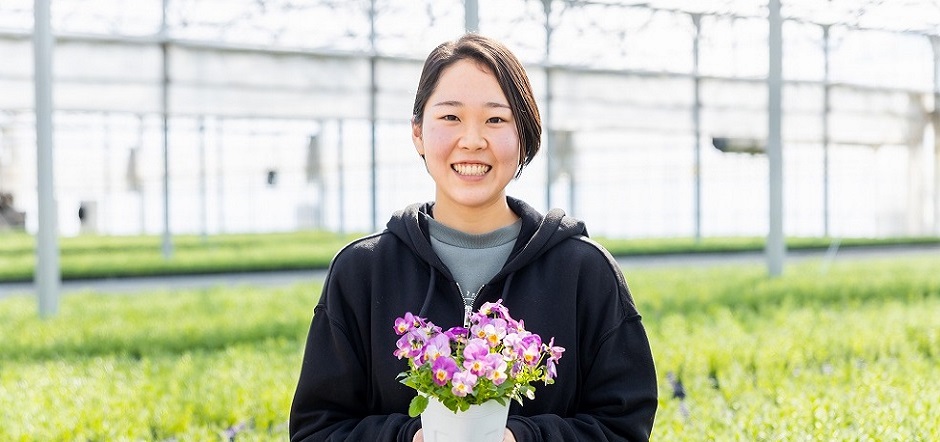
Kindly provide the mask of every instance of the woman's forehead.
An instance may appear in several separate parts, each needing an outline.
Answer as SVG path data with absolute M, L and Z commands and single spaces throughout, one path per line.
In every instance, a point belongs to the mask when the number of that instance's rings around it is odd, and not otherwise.
M 432 106 L 440 104 L 453 106 L 468 105 L 478 105 L 488 107 L 509 107 L 509 103 L 497 79 L 490 69 L 480 63 L 470 60 L 461 60 L 443 70 L 428 104 Z

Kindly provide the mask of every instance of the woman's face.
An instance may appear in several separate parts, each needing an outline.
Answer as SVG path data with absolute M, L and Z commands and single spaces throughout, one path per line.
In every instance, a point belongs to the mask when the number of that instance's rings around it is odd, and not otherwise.
M 513 113 L 494 75 L 484 66 L 472 60 L 460 60 L 443 70 L 436 87 L 426 104 L 422 121 L 413 124 L 413 140 L 418 153 L 424 156 L 428 170 L 436 185 L 435 211 L 448 210 L 484 209 L 505 203 L 505 188 L 515 175 L 519 165 L 520 146 Z

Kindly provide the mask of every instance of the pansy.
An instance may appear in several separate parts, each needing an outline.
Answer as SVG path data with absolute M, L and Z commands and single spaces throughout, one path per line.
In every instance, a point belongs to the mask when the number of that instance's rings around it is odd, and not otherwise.
M 393 355 L 408 362 L 408 369 L 399 375 L 400 381 L 422 393 L 413 400 L 408 412 L 414 417 L 421 413 L 426 405 L 426 397 L 436 397 L 453 411 L 468 409 L 471 404 L 480 404 L 490 400 L 503 401 L 513 399 L 521 403 L 523 397 L 534 398 L 533 382 L 553 383 L 558 374 L 557 365 L 565 349 L 554 345 L 554 337 L 546 345 L 538 335 L 526 330 L 523 321 L 511 318 L 507 307 L 500 301 L 483 304 L 479 311 L 468 315 L 466 327 L 457 326 L 444 330 L 423 318 L 407 313 L 396 319 L 393 328 L 399 336 Z
M 456 326 L 449 329 L 444 333 L 451 341 L 458 342 L 465 342 L 468 334 L 468 329 L 460 326 Z
M 431 337 L 423 348 L 423 356 L 420 360 L 433 362 L 441 356 L 450 356 L 451 354 L 450 339 L 444 334 L 436 334 Z
M 452 380 L 453 386 L 451 391 L 455 396 L 463 397 L 474 393 L 473 388 L 476 384 L 478 377 L 469 372 L 463 371 L 455 373 Z
M 454 375 L 458 370 L 457 362 L 446 355 L 445 357 L 440 357 L 434 360 L 431 369 L 433 377 L 433 381 L 439 386 L 446 385 L 448 381 L 452 379 Z
M 509 317 L 509 313 L 507 308 L 502 305 L 502 299 L 495 302 L 490 302 L 484 303 L 481 307 L 479 311 L 482 314 L 486 316 L 491 316 L 504 319 Z
M 522 339 L 517 349 L 518 354 L 525 363 L 529 365 L 534 365 L 539 364 L 542 353 L 542 349 L 541 347 L 542 343 L 539 336 L 533 334 Z
M 485 341 L 481 339 L 471 339 L 467 344 L 464 350 L 464 361 L 463 366 L 473 374 L 477 376 L 485 375 L 488 365 L 487 357 L 489 354 L 489 347 Z
M 397 342 L 397 349 L 393 354 L 400 359 L 404 357 L 409 359 L 419 357 L 423 355 L 423 350 L 427 341 L 427 335 L 417 329 L 412 329 L 400 338 Z
M 501 354 L 491 353 L 486 356 L 486 365 L 490 368 L 486 373 L 486 378 L 493 382 L 494 385 L 499 386 L 508 379 L 507 370 L 507 363 L 505 359 Z
M 396 334 L 400 336 L 414 328 L 418 327 L 422 324 L 418 319 L 418 317 L 416 317 L 409 312 L 405 314 L 402 318 L 398 318 L 395 320 L 394 329 Z

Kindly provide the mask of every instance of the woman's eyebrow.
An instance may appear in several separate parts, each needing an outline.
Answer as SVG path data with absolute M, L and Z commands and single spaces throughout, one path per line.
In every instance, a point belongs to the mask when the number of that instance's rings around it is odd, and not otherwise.
M 446 100 L 433 104 L 433 106 L 442 106 L 459 107 L 463 107 L 464 103 L 459 101 L 453 100 Z M 509 109 L 511 108 L 508 104 L 496 102 L 486 102 L 483 107 L 492 108 L 505 108 Z

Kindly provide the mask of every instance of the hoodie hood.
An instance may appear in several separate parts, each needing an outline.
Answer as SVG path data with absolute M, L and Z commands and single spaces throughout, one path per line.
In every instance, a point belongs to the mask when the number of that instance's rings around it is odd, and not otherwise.
M 589 236 L 583 222 L 568 216 L 560 209 L 552 209 L 545 216 L 523 201 L 507 196 L 508 207 L 523 220 L 520 233 L 505 266 L 494 276 L 493 281 L 507 276 L 537 259 L 543 254 L 562 241 L 574 236 Z M 452 279 L 451 273 L 432 249 L 426 217 L 431 215 L 434 202 L 413 204 L 400 211 L 395 212 L 387 224 L 387 229 L 408 246 L 413 252 L 437 271 Z

